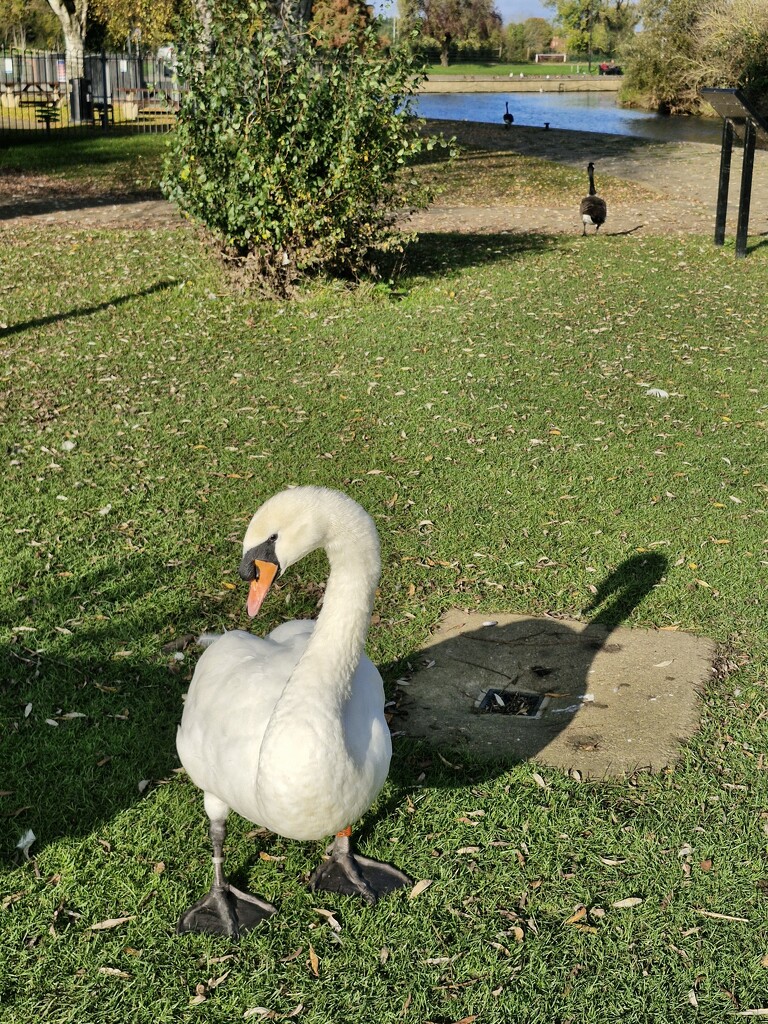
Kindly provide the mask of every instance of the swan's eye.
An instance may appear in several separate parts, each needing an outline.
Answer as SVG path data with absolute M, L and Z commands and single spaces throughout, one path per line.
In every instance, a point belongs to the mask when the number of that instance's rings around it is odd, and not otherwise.
M 278 535 L 279 534 L 275 533 L 269 537 L 267 541 L 272 542 L 274 543 L 278 539 Z

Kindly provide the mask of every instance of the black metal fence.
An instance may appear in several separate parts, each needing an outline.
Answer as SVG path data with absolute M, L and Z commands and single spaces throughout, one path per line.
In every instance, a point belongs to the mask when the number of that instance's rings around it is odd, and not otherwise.
M 151 56 L 122 53 L 81 54 L 69 55 L 47 51 L 0 50 L 0 131 L 53 132 L 81 130 L 107 130 L 116 127 L 139 132 L 164 132 L 172 128 L 184 87 L 177 76 L 175 55 L 171 47 L 164 47 Z

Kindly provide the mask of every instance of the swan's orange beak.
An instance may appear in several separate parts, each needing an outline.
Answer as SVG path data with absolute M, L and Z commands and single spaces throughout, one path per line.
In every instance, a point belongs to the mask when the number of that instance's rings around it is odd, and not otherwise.
M 251 580 L 249 590 L 247 602 L 247 614 L 252 618 L 257 615 L 263 602 L 266 597 L 273 582 L 277 575 L 279 567 L 272 562 L 255 559 L 253 563 L 256 573 L 255 578 Z

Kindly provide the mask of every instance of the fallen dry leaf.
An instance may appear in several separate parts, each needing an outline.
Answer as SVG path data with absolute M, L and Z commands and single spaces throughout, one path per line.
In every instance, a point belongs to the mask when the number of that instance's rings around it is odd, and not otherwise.
M 694 908 L 697 913 L 708 918 L 732 922 L 745 923 L 749 923 L 749 919 L 743 917 L 727 915 L 698 908 Z
M 639 905 L 643 902 L 642 898 L 636 897 L 630 897 L 614 902 L 611 905 L 615 908 L 621 909 L 634 907 Z
M 99 973 L 124 979 L 130 979 L 131 975 L 117 968 L 103 966 L 98 968 Z
M 433 880 L 425 879 L 417 882 L 413 887 L 409 894 L 409 899 L 414 899 L 423 893 L 428 888 L 431 886 Z
M 315 912 L 325 918 L 328 924 L 332 929 L 334 931 L 338 933 L 341 931 L 341 926 L 335 915 L 335 911 L 331 911 L 321 908 L 313 908 Z
M 135 915 L 134 915 L 117 918 L 107 919 L 89 926 L 89 930 L 93 931 L 98 930 L 108 930 L 119 926 L 129 921 L 134 919 Z
M 309 959 L 308 963 L 315 977 L 319 977 L 319 959 L 311 943 L 309 946 Z
M 587 915 L 587 907 L 581 904 L 576 910 L 564 923 L 567 925 L 571 925 L 583 920 Z

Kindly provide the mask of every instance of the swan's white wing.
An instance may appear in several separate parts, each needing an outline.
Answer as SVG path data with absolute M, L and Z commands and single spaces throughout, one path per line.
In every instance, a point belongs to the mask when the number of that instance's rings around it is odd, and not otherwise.
M 286 622 L 265 639 L 243 631 L 228 631 L 208 647 L 199 660 L 187 696 L 177 738 L 177 748 L 181 761 L 193 782 L 205 792 L 211 793 L 248 818 L 247 813 L 237 795 L 250 795 L 255 790 L 260 749 L 264 731 L 288 680 L 303 652 L 314 625 L 313 620 Z
M 345 709 L 344 720 L 344 734 L 348 751 L 359 767 L 372 763 L 379 766 L 375 781 L 376 791 L 370 798 L 371 803 L 385 781 L 391 752 L 390 732 L 384 716 L 385 699 L 382 679 L 377 668 L 364 654 L 353 677 L 351 696 Z

